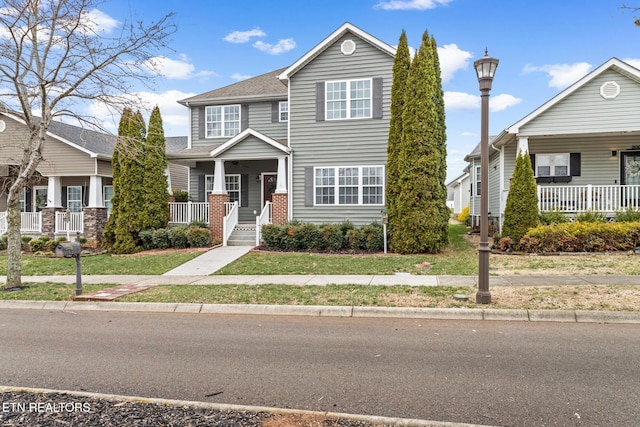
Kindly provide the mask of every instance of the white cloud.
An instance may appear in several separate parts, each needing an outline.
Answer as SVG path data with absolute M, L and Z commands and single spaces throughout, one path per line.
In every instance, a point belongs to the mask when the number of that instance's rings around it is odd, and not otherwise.
M 267 34 L 258 28 L 247 31 L 235 31 L 231 33 L 224 37 L 224 40 L 231 43 L 244 43 L 249 42 L 252 37 L 263 37 Z
M 462 132 L 461 135 L 463 137 L 476 137 L 476 134 L 474 132 L 466 131 L 464 132 Z
M 628 58 L 624 59 L 623 60 L 623 61 L 636 68 L 640 69 L 640 59 Z
M 490 112 L 496 112 L 505 110 L 508 108 L 521 103 L 523 99 L 512 96 L 508 94 L 499 94 L 490 98 L 489 106 Z
M 442 81 L 446 83 L 452 79 L 455 73 L 459 70 L 466 69 L 468 66 L 468 61 L 472 58 L 472 54 L 470 52 L 461 50 L 456 44 L 449 44 L 438 48 L 438 56 L 440 64 Z
M 460 92 L 445 91 L 444 96 L 445 108 L 448 110 L 458 111 L 461 110 L 471 110 L 476 109 L 480 107 L 480 97 L 476 95 Z
M 180 54 L 178 60 L 162 56 L 155 57 L 146 62 L 145 65 L 149 70 L 158 75 L 170 79 L 186 80 L 197 77 L 203 80 L 217 73 L 204 70 L 195 72 L 195 66 L 191 63 L 186 55 Z
M 453 0 L 388 0 L 386 1 L 380 1 L 375 7 L 375 8 L 387 10 L 423 10 L 432 9 L 442 5 L 446 5 Z
M 592 69 L 592 65 L 585 62 L 579 62 L 581 63 L 569 64 L 559 64 L 536 66 L 527 64 L 522 71 L 526 73 L 535 72 L 544 72 L 550 77 L 549 86 L 559 89 L 564 89 L 586 75 Z
M 291 50 L 295 48 L 296 43 L 292 37 L 287 39 L 281 39 L 278 43 L 274 45 L 260 41 L 255 42 L 252 46 L 261 51 L 266 52 L 272 55 L 277 55 Z
M 239 73 L 235 73 L 231 75 L 231 78 L 237 81 L 245 80 L 250 78 L 254 76 L 250 75 L 244 75 Z
M 97 33 L 101 32 L 108 33 L 114 29 L 120 24 L 117 20 L 111 17 L 98 9 L 95 9 L 84 13 L 83 20 L 86 25 L 88 25 L 91 30 Z

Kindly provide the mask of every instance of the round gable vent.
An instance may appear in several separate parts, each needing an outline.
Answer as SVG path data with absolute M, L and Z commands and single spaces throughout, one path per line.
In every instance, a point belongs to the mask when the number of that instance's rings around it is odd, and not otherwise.
M 4 132 L 4 131 L 6 128 L 6 123 L 2 120 L 0 120 L 0 132 Z
M 341 45 L 341 52 L 345 55 L 352 55 L 356 50 L 356 44 L 353 40 L 349 39 L 344 41 Z
M 620 86 L 614 81 L 608 81 L 603 84 L 600 89 L 600 94 L 603 98 L 608 99 L 612 99 L 617 97 L 620 93 Z

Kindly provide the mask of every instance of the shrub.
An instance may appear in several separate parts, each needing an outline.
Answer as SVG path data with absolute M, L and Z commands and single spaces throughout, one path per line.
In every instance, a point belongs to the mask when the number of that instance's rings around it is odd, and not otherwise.
M 498 244 L 498 248 L 503 251 L 506 251 L 513 248 L 513 242 L 511 238 L 509 237 L 504 237 L 499 240 Z
M 502 232 L 502 237 L 509 237 L 515 242 L 519 242 L 529 229 L 538 225 L 538 206 L 537 187 L 529 155 L 525 154 L 519 153 L 517 158 L 515 167 L 512 178 L 511 185 L 507 198 L 504 216 L 504 221 Z
M 606 251 L 621 251 L 632 250 L 640 245 L 640 222 L 628 223 L 575 222 L 570 223 L 543 225 L 530 229 L 520 242 L 521 249 L 531 252 L 553 252 Z
M 196 220 L 192 220 L 188 225 L 188 227 L 203 228 L 209 228 L 208 224 L 204 221 Z
M 381 252 L 384 248 L 384 234 L 382 225 L 378 223 L 372 223 L 372 224 L 365 226 L 360 230 L 364 238 L 365 244 L 365 249 L 369 252 Z
M 267 224 L 262 227 L 262 236 L 265 246 L 274 249 L 282 249 L 286 233 L 284 230 L 284 226 L 280 225 L 272 224 Z
M 336 252 L 341 250 L 345 247 L 347 239 L 346 239 L 339 226 L 331 224 L 327 224 L 320 227 L 323 242 L 323 246 L 326 251 L 332 252 Z
M 140 232 L 138 236 L 144 249 L 146 250 L 150 250 L 155 248 L 154 244 L 153 239 L 154 230 L 150 229 L 145 229 Z
M 1 240 L 0 238 L 0 250 L 6 250 L 7 248 L 7 236 L 3 236 Z
M 302 249 L 310 250 L 315 251 L 322 250 L 323 246 L 322 235 L 317 225 L 308 223 L 298 226 L 296 232 L 297 240 Z
M 170 239 L 168 234 L 167 229 L 161 228 L 162 229 L 157 229 L 153 231 L 152 240 L 153 247 L 159 249 L 166 249 L 170 247 Z
M 540 223 L 544 225 L 563 223 L 569 222 L 568 217 L 561 211 L 555 210 L 553 211 L 546 211 L 539 214 Z
M 599 223 L 609 222 L 608 221 L 607 217 L 603 214 L 599 212 L 591 211 L 586 211 L 577 215 L 575 219 L 576 222 Z
M 190 194 L 186 191 L 181 190 L 177 189 L 172 189 L 173 194 L 176 202 L 187 202 L 192 200 Z
M 636 210 L 630 207 L 629 206 L 626 210 L 616 211 L 615 222 L 640 222 L 640 210 Z
M 467 206 L 463 208 L 459 214 L 457 216 L 457 220 L 463 223 L 467 223 L 468 219 L 469 221 L 470 213 L 470 207 L 468 204 Z
M 211 234 L 209 229 L 205 227 L 191 227 L 190 225 L 187 229 L 185 234 L 191 247 L 204 247 L 208 246 L 211 242 Z
M 189 247 L 189 241 L 186 234 L 187 226 L 176 226 L 168 229 L 167 232 L 171 247 L 179 249 L 183 249 Z

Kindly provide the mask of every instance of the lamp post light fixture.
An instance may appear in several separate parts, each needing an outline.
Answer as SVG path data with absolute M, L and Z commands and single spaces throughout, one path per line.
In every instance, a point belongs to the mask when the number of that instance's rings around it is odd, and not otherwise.
M 489 290 L 489 255 L 491 250 L 488 241 L 488 180 L 489 156 L 488 149 L 489 131 L 488 126 L 489 94 L 491 89 L 494 76 L 499 60 L 488 56 L 488 51 L 485 49 L 485 56 L 474 62 L 474 67 L 476 71 L 481 95 L 481 143 L 480 206 L 480 241 L 478 249 L 479 255 L 479 267 L 478 290 L 476 294 L 476 303 L 483 304 L 487 304 L 491 303 L 491 294 Z

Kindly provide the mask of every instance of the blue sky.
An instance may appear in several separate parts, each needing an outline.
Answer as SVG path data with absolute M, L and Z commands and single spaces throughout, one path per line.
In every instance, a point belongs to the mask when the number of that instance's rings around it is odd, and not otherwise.
M 162 76 L 158 79 L 154 93 L 143 94 L 148 103 L 160 105 L 166 136 L 187 135 L 187 110 L 175 101 L 282 67 L 290 65 L 341 25 L 348 21 L 390 45 L 396 45 L 402 30 L 406 30 L 410 47 L 418 48 L 424 30 L 435 37 L 439 50 L 445 96 L 448 156 L 448 180 L 460 174 L 464 166 L 463 159 L 480 140 L 480 97 L 473 61 L 483 56 L 485 48 L 500 61 L 491 93 L 490 133 L 495 134 L 517 121 L 580 78 L 612 57 L 616 57 L 640 68 L 640 27 L 635 26 L 633 12 L 622 8 L 623 0 L 537 0 L 322 0 L 287 2 L 252 0 L 215 1 L 135 0 L 112 0 L 99 5 L 104 17 L 120 22 L 140 19 L 150 21 L 174 11 L 177 31 L 172 38 L 172 51 L 161 58 Z M 640 8 L 640 1 L 626 3 Z

